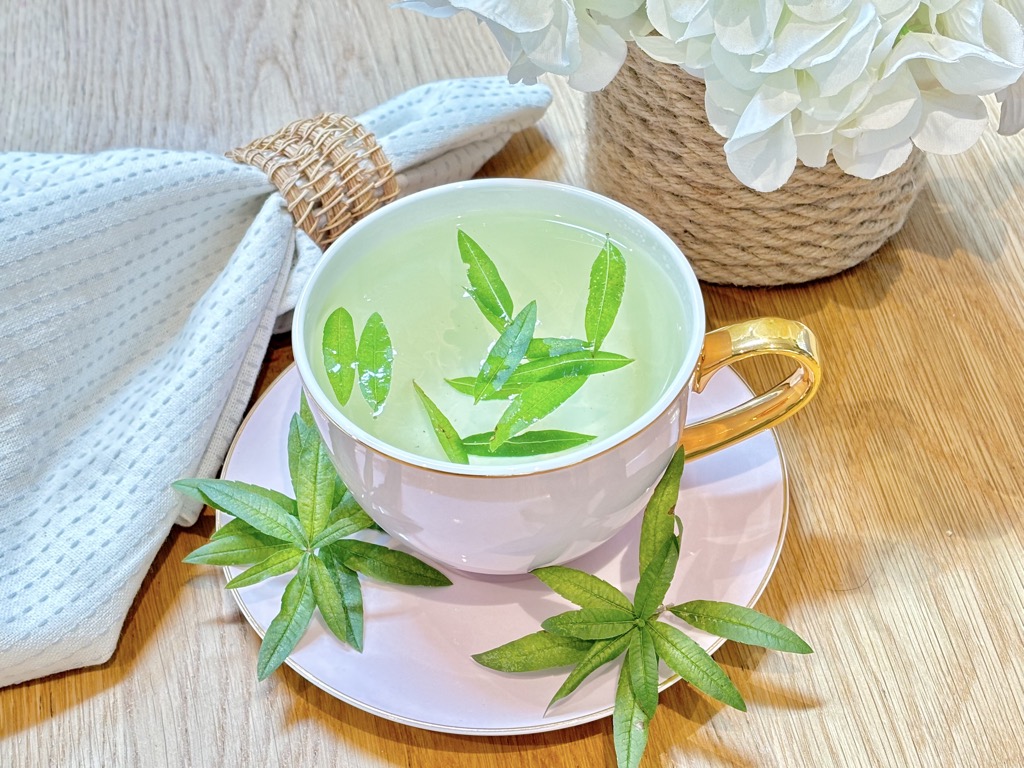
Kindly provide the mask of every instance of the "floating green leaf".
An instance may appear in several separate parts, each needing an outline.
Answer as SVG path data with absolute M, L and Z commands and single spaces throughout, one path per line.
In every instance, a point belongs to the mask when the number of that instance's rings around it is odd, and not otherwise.
M 199 494 L 208 505 L 242 519 L 261 532 L 304 548 L 307 542 L 305 533 L 297 518 L 292 513 L 294 501 L 276 492 L 267 493 L 267 489 L 237 481 L 205 479 L 191 479 L 174 482 L 173 487 L 191 495 Z M 289 506 L 284 506 L 285 500 Z
M 297 574 L 286 587 L 281 602 L 281 610 L 268 627 L 260 647 L 257 664 L 258 680 L 265 680 L 276 668 L 281 665 L 295 647 L 302 636 L 312 617 L 315 605 L 315 601 L 310 582 L 307 564 L 305 560 L 300 567 Z
M 352 316 L 345 308 L 337 308 L 328 318 L 325 324 L 322 341 L 323 360 L 329 383 L 340 405 L 345 406 L 350 398 L 355 379 L 356 351 L 356 340 Z
M 554 634 L 574 637 L 585 640 L 597 640 L 617 637 L 627 632 L 635 626 L 633 613 L 619 608 L 600 607 L 602 608 L 585 608 L 556 615 L 544 620 L 541 625 L 543 629 Z
M 804 654 L 813 652 L 810 646 L 792 630 L 762 613 L 747 607 L 716 601 L 696 600 L 669 608 L 671 612 L 690 625 L 714 635 L 750 645 L 758 646 L 780 651 Z
M 472 455 L 508 458 L 513 457 L 524 457 L 554 453 L 574 448 L 593 440 L 595 436 L 559 430 L 536 430 L 523 433 L 508 439 L 494 451 L 490 451 L 490 444 L 493 437 L 493 432 L 475 434 L 462 439 L 463 446 L 467 454 Z
M 500 391 L 491 391 L 484 394 L 481 398 L 483 400 L 508 400 L 525 390 L 530 384 L 516 385 L 505 382 Z M 476 377 L 461 377 L 445 380 L 452 388 L 461 393 L 470 396 L 474 396 Z
M 587 339 L 593 346 L 595 352 L 599 351 L 600 347 L 611 328 L 620 307 L 624 291 L 626 272 L 626 263 L 621 253 L 609 238 L 592 266 L 590 278 L 590 286 L 585 315 L 585 326 Z
M 284 574 L 294 569 L 305 555 L 305 551 L 293 546 L 289 546 L 247 569 L 227 582 L 226 589 L 234 589 L 252 585 L 272 577 Z
M 427 413 L 429 420 L 440 445 L 447 458 L 454 463 L 467 464 L 469 463 L 466 447 L 452 424 L 444 414 L 419 386 L 414 380 L 413 385 L 417 394 Z
M 675 512 L 685 460 L 684 450 L 680 447 L 673 456 L 645 509 L 642 520 L 639 551 L 639 568 L 641 573 L 646 569 L 651 559 L 662 547 L 667 539 L 674 535 L 677 518 Z
M 382 581 L 413 586 L 448 586 L 452 582 L 444 574 L 415 557 L 405 553 L 372 543 L 349 539 L 344 539 L 329 546 L 338 558 L 349 568 Z
M 331 511 L 334 500 L 335 481 L 337 473 L 317 428 L 308 426 L 296 413 L 290 421 L 288 441 L 289 470 L 296 497 L 298 517 L 308 538 L 312 538 L 314 534 L 322 529 Z
M 678 629 L 662 622 L 651 621 L 647 623 L 651 631 L 658 656 L 674 671 L 697 689 L 720 701 L 741 711 L 746 711 L 746 707 L 740 694 L 728 677 L 708 653 L 701 648 L 698 644 Z
M 604 580 L 580 570 L 562 566 L 548 566 L 532 570 L 531 573 L 562 597 L 584 608 L 612 608 L 621 610 L 632 615 L 633 607 L 628 598 L 619 590 Z
M 613 713 L 613 733 L 618 768 L 637 768 L 647 745 L 650 719 L 643 710 L 633 689 L 632 676 L 628 665 L 623 664 L 619 674 Z
M 549 382 L 542 382 L 535 384 L 513 399 L 497 423 L 490 444 L 492 452 L 515 435 L 523 431 L 556 409 L 583 386 L 588 377 L 579 376 L 565 378 Z
M 588 376 L 616 370 L 634 361 L 630 358 L 609 352 L 592 353 L 583 351 L 531 361 L 518 366 L 507 380 L 506 385 L 523 385 L 543 381 L 549 381 L 572 376 Z
M 292 545 L 274 538 L 256 532 L 253 534 L 243 533 L 212 539 L 206 544 L 191 552 L 182 560 L 186 563 L 224 566 L 259 563 L 285 549 L 295 549 Z
M 495 265 L 480 246 L 468 235 L 460 229 L 458 233 L 458 245 L 461 259 L 466 266 L 470 286 L 467 290 L 487 320 L 501 333 L 511 321 L 513 316 L 513 303 L 508 290 L 501 278 Z
M 586 655 L 571 672 L 550 701 L 549 706 L 573 692 L 588 676 L 602 666 L 618 657 L 628 648 L 631 638 L 632 631 L 639 631 L 635 629 L 617 637 L 595 641 Z
M 485 652 L 473 655 L 473 659 L 482 665 L 499 671 L 510 672 L 527 672 L 577 664 L 584 658 L 591 647 L 591 642 L 572 637 L 555 635 L 545 631 L 539 631 Z
M 374 312 L 368 320 L 360 336 L 357 353 L 359 385 L 364 398 L 375 416 L 379 415 L 389 392 L 391 382 L 394 354 L 389 333 L 379 313 Z
M 512 321 L 502 333 L 490 350 L 479 372 L 474 385 L 474 400 L 478 402 L 484 396 L 501 391 L 503 385 L 516 370 L 522 360 L 533 334 L 536 323 L 537 307 L 536 302 L 531 301 Z
M 579 352 L 588 348 L 588 342 L 580 339 L 568 338 L 549 337 L 547 338 L 534 338 L 528 347 L 525 356 L 529 360 L 534 360 Z

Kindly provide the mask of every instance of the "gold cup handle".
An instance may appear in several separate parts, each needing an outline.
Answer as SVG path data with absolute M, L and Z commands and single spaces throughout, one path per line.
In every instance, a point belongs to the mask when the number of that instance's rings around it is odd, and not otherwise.
M 785 380 L 773 388 L 730 410 L 685 427 L 680 438 L 680 445 L 684 447 L 687 458 L 692 459 L 729 446 L 760 431 L 774 427 L 795 413 L 810 401 L 821 382 L 821 366 L 815 336 L 808 328 L 799 322 L 777 318 L 759 318 L 728 326 L 708 333 L 693 378 L 692 391 L 700 393 L 715 372 L 740 360 L 760 355 L 774 354 L 795 359 L 799 367 Z

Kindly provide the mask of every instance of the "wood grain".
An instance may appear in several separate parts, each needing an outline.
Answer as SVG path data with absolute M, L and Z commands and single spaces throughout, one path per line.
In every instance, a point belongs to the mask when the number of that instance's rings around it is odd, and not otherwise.
M 996 766 L 1019 764 L 1024 753 L 1023 648 L 1024 368 L 1024 140 L 988 136 L 972 151 L 954 158 L 929 158 L 930 181 L 901 233 L 866 264 L 833 279 L 795 288 L 752 290 L 705 287 L 710 325 L 768 313 L 801 319 L 820 334 L 828 377 L 816 402 L 779 431 L 791 474 L 790 529 L 780 565 L 758 607 L 799 630 L 817 651 L 798 658 L 727 644 L 717 655 L 751 705 L 746 716 L 721 707 L 680 684 L 663 695 L 645 766 Z M 92 3 L 13 0 L 0 6 L 0 150 L 87 152 L 135 145 L 222 151 L 326 108 L 353 114 L 416 84 L 439 78 L 502 73 L 506 63 L 486 32 L 466 17 L 439 23 L 368 0 L 210 3 L 194 0 Z M 222 587 L 220 571 L 183 566 L 180 559 L 209 535 L 213 521 L 206 516 L 194 528 L 173 530 L 142 586 L 114 657 L 106 664 L 0 690 L 0 764 L 14 766 L 496 766 L 564 767 L 614 765 L 609 720 L 554 733 L 510 738 L 471 738 L 431 733 L 384 721 L 333 699 L 285 668 L 260 685 L 253 674 L 258 641 Z M 514 138 L 482 173 L 587 182 L 582 97 L 553 80 L 557 101 L 539 126 Z M 272 346 L 259 387 L 265 387 L 291 358 L 286 336 Z M 741 369 L 757 387 L 780 373 L 766 363 Z

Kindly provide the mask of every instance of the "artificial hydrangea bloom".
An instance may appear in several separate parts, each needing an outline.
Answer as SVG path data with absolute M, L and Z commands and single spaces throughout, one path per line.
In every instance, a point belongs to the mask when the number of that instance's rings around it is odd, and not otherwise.
M 620 68 L 625 56 L 625 39 L 633 38 L 650 57 L 680 66 L 706 82 L 705 106 L 710 124 L 727 139 L 725 150 L 731 171 L 746 185 L 763 192 L 779 188 L 790 176 L 798 160 L 808 166 L 822 166 L 831 155 L 846 173 L 873 179 L 901 167 L 915 145 L 929 152 L 953 154 L 973 146 L 988 123 L 980 96 L 997 93 L 1002 104 L 1001 133 L 1015 132 L 1024 127 L 1024 0 L 646 0 L 416 0 L 404 0 L 396 4 L 441 17 L 468 10 L 489 26 L 511 62 L 510 79 L 532 81 L 544 71 L 564 75 L 581 91 L 602 89 Z
M 893 171 L 905 162 L 914 145 L 931 152 L 950 154 L 964 151 L 979 138 L 988 121 L 980 96 L 1005 89 L 1018 81 L 1024 68 L 1023 0 L 766 0 L 757 4 L 738 0 L 648 0 L 648 15 L 658 35 L 637 40 L 643 49 L 659 60 L 677 63 L 707 82 L 706 108 L 711 125 L 727 139 L 725 149 L 731 170 L 744 183 L 763 192 L 778 188 L 789 178 L 798 159 L 809 166 L 821 166 L 831 153 L 841 169 L 854 175 L 872 179 Z
M 469 11 L 489 27 L 510 62 L 509 80 L 532 83 L 545 72 L 566 76 L 571 87 L 584 91 L 600 90 L 608 84 L 621 67 L 626 55 L 626 40 L 635 34 L 644 35 L 651 29 L 643 10 L 643 0 L 488 0 L 401 0 L 394 5 L 438 17 L 447 17 L 461 11 Z

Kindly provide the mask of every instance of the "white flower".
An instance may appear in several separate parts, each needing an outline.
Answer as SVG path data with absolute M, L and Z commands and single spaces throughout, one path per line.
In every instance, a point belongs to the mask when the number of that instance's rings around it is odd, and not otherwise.
M 820 167 L 831 154 L 845 172 L 871 179 L 898 169 L 915 145 L 930 152 L 949 154 L 965 150 L 979 138 L 988 121 L 980 95 L 994 93 L 1016 82 L 1024 69 L 1024 35 L 1020 0 L 770 0 L 757 4 L 735 0 L 650 0 L 647 13 L 660 36 L 636 41 L 645 51 L 661 61 L 673 61 L 707 82 L 706 108 L 711 125 L 727 139 L 725 149 L 731 170 L 742 182 L 763 192 L 779 188 L 789 178 L 797 161 Z
M 468 10 L 490 27 L 511 62 L 510 79 L 531 81 L 544 71 L 564 75 L 579 90 L 598 90 L 608 83 L 625 60 L 625 40 L 632 38 L 643 51 L 658 61 L 676 64 L 706 82 L 705 106 L 710 124 L 726 139 L 725 150 L 730 168 L 742 182 L 762 192 L 777 189 L 787 181 L 798 160 L 808 166 L 822 166 L 831 155 L 845 172 L 872 179 L 902 166 L 915 145 L 929 152 L 952 154 L 974 145 L 988 123 L 981 96 L 996 93 L 1002 104 L 1000 133 L 1024 129 L 1024 0 L 646 0 L 418 0 L 404 0 L 396 4 L 441 17 Z
M 621 67 L 626 55 L 626 40 L 633 34 L 646 34 L 650 27 L 642 10 L 643 0 L 492 0 L 402 0 L 394 5 L 438 17 L 448 17 L 460 11 L 468 11 L 489 27 L 510 62 L 509 79 L 533 84 L 539 75 L 547 72 L 566 76 L 571 87 L 584 91 L 600 90 L 608 84 Z

